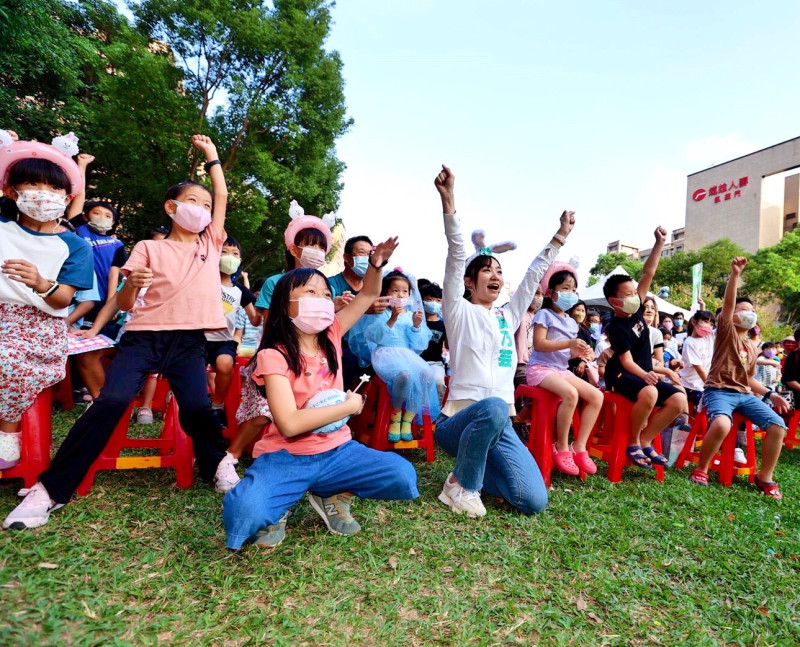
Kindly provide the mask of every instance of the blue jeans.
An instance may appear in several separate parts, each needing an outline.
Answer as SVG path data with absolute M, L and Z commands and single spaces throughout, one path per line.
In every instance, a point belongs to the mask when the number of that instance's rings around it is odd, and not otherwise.
M 493 495 L 501 497 L 526 515 L 540 512 L 546 507 L 548 500 L 547 490 L 536 462 L 513 430 L 509 415 L 508 404 L 499 398 L 491 397 L 471 405 L 453 416 L 440 415 L 436 422 L 435 440 L 449 454 L 457 458 L 453 473 L 457 481 L 465 488 L 471 490 L 483 490 Z
M 716 388 L 707 387 L 703 392 L 702 403 L 706 410 L 709 426 L 718 416 L 726 416 L 732 421 L 734 412 L 738 412 L 761 429 L 765 430 L 772 425 L 777 425 L 786 430 L 786 422 L 773 409 L 752 393 L 739 393 Z
M 285 450 L 263 454 L 256 459 L 236 487 L 226 494 L 223 504 L 223 519 L 227 535 L 227 548 L 238 549 L 259 530 L 273 524 L 308 491 L 324 498 L 344 492 L 350 492 L 362 498 L 390 500 L 409 500 L 419 496 L 416 471 L 411 463 L 396 454 L 374 450 L 351 440 L 336 448 L 316 455 L 294 455 Z

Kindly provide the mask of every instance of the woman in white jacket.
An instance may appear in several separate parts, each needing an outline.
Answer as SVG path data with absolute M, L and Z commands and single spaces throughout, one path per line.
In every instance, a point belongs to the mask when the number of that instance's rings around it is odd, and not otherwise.
M 451 373 L 448 399 L 436 423 L 435 439 L 446 452 L 457 458 L 454 470 L 446 480 L 439 499 L 453 511 L 473 518 L 487 513 L 480 498 L 481 490 L 504 499 L 525 514 L 539 513 L 547 505 L 547 491 L 537 465 L 512 428 L 510 416 L 514 414 L 513 381 L 517 360 L 513 336 L 543 276 L 574 226 L 574 213 L 566 210 L 561 216 L 559 230 L 531 264 L 509 304 L 499 309 L 493 306 L 504 285 L 500 263 L 487 249 L 468 259 L 454 205 L 454 174 L 445 165 L 434 181 L 442 202 L 448 249 L 443 288 L 442 308 L 450 351 Z

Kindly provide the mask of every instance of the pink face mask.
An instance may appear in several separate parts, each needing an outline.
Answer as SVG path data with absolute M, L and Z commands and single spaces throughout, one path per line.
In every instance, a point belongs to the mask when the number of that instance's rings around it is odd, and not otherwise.
M 299 261 L 300 266 L 304 268 L 309 268 L 316 269 L 324 265 L 326 253 L 321 250 L 309 247 L 303 247 Z
M 712 330 L 711 326 L 705 325 L 697 325 L 695 328 L 695 332 L 696 336 L 701 337 L 705 337 L 711 334 Z
M 405 308 L 408 304 L 410 300 L 408 297 L 391 297 L 389 301 L 389 307 L 401 307 Z
M 334 304 L 331 299 L 314 297 L 305 297 L 300 299 L 292 300 L 297 302 L 298 306 L 298 315 L 291 319 L 294 325 L 301 331 L 307 334 L 316 334 L 329 327 L 334 321 L 335 314 L 334 309 Z
M 672 321 L 665 321 L 662 323 L 662 327 L 667 330 L 670 331 L 673 329 L 673 325 Z
M 211 221 L 211 212 L 201 206 L 172 200 L 171 201 L 176 208 L 175 213 L 171 215 L 172 220 L 182 228 L 193 233 L 199 233 L 203 231 Z

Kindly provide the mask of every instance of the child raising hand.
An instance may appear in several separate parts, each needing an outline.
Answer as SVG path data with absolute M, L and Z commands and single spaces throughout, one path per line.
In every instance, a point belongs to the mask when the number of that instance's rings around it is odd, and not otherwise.
M 106 382 L 98 397 L 71 429 L 51 464 L 23 501 L 5 520 L 4 527 L 18 529 L 38 527 L 48 521 L 50 511 L 67 503 L 91 465 L 107 443 L 125 410 L 150 373 L 161 373 L 168 379 L 179 406 L 181 427 L 192 437 L 198 469 L 203 480 L 212 483 L 218 492 L 226 492 L 239 481 L 222 435 L 219 422 L 208 401 L 206 388 L 204 331 L 225 328 L 225 322 L 220 300 L 221 287 L 219 271 L 220 253 L 226 235 L 224 230 L 227 190 L 216 148 L 208 136 L 194 135 L 191 142 L 207 159 L 205 167 L 211 179 L 212 192 L 200 183 L 187 180 L 168 188 L 163 208 L 173 223 L 167 239 L 140 241 L 121 270 L 127 280 L 116 296 L 120 309 L 132 311 L 116 357 L 108 372 Z M 134 307 L 139 291 L 148 288 L 146 299 Z

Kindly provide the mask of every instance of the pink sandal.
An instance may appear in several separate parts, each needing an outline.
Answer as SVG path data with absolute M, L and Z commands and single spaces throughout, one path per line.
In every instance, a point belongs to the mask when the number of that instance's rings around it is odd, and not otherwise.
M 555 466 L 562 472 L 569 475 L 579 475 L 579 469 L 573 458 L 573 452 L 569 450 L 561 452 L 557 451 L 556 444 L 553 444 L 553 458 Z
M 573 461 L 579 469 L 587 474 L 592 475 L 597 472 L 597 466 L 591 458 L 588 452 L 589 451 L 575 452 L 572 445 L 570 448 L 573 454 Z

